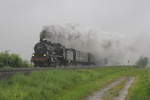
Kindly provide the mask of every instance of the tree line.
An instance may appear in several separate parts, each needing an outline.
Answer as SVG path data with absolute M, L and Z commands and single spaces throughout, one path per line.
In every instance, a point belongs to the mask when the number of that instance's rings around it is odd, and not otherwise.
M 29 62 L 25 60 L 24 60 L 17 54 L 10 53 L 7 51 L 3 51 L 5 52 L 0 52 L 0 67 L 29 67 L 32 65 L 30 64 L 29 63 Z
M 142 57 L 142 56 L 137 60 L 136 65 L 136 67 L 141 68 L 145 68 L 148 64 L 148 57 Z

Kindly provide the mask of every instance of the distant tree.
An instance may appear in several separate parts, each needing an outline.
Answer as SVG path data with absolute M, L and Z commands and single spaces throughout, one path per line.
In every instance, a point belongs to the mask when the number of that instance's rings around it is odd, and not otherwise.
M 144 68 L 147 66 L 148 62 L 148 58 L 146 57 L 140 57 L 136 63 L 137 67 Z
M 31 65 L 26 61 L 22 59 L 19 55 L 15 54 L 11 54 L 7 51 L 3 52 L 0 52 L 0 67 L 30 67 Z

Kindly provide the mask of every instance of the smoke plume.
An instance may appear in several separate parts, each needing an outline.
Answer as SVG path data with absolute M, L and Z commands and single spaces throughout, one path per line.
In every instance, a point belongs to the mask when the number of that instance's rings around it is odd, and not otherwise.
M 44 27 L 40 35 L 40 39 L 42 39 L 44 38 L 51 42 L 60 43 L 66 47 L 69 48 L 73 48 L 81 51 L 88 52 L 92 53 L 96 58 L 96 61 L 100 64 L 104 64 L 104 62 L 108 65 L 116 65 L 133 64 L 138 57 L 141 56 L 139 53 L 141 50 L 139 50 L 137 46 L 136 47 L 134 41 L 131 40 L 133 39 L 129 39 L 129 37 L 122 35 L 118 33 L 111 33 L 100 31 L 94 31 L 91 29 L 84 29 L 78 26 L 70 24 L 68 24 L 63 26 L 59 25 L 53 25 Z M 139 39 L 135 40 L 138 41 L 138 40 Z

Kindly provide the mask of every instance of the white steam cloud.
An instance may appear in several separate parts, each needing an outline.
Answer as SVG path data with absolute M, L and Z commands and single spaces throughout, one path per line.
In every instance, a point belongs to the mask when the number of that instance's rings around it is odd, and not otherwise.
M 60 43 L 66 47 L 69 48 L 74 48 L 85 52 L 89 52 L 93 54 L 97 58 L 97 62 L 100 64 L 102 64 L 105 58 L 105 62 L 107 59 L 107 65 L 119 65 L 130 64 L 134 64 L 138 57 L 143 56 L 146 48 L 142 49 L 139 47 L 142 45 L 143 41 L 139 41 L 139 40 L 136 36 L 132 37 L 128 37 L 124 35 L 117 33 L 112 33 L 100 31 L 94 31 L 90 29 L 85 29 L 82 27 L 70 24 L 68 24 L 63 26 L 59 25 L 53 25 L 44 27 L 40 35 L 40 39 L 44 38 L 48 40 L 53 42 Z M 136 43 L 141 43 L 140 46 L 138 46 L 137 47 Z

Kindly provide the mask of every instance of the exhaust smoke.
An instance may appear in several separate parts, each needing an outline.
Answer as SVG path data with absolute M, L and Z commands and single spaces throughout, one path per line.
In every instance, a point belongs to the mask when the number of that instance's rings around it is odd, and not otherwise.
M 63 45 L 67 48 L 73 48 L 81 51 L 88 52 L 92 53 L 96 58 L 97 63 L 101 65 L 105 64 L 104 63 L 104 61 L 106 65 L 118 65 L 133 64 L 140 55 L 138 55 L 140 51 L 137 50 L 139 50 L 137 46 L 136 47 L 134 41 L 130 40 L 129 39 L 128 37 L 122 34 L 116 33 L 111 33 L 100 31 L 94 31 L 90 29 L 85 29 L 75 25 L 70 24 L 62 26 L 63 25 L 52 25 L 44 27 L 40 35 L 40 39 L 45 39 L 49 41 L 57 43 L 61 43 Z

